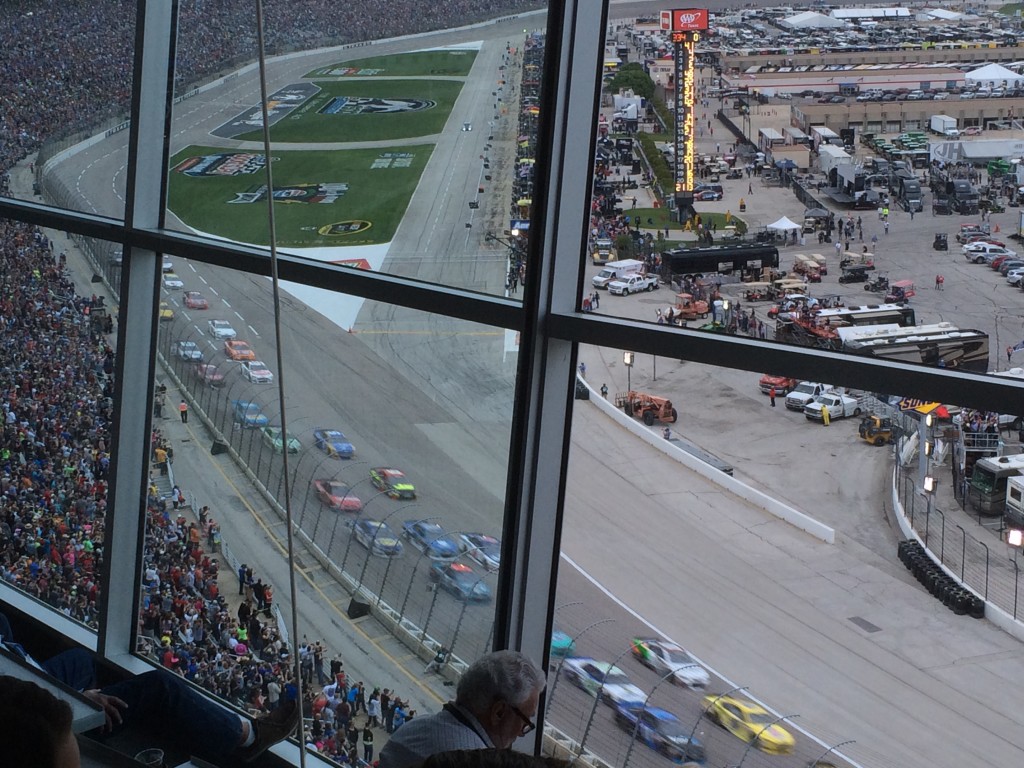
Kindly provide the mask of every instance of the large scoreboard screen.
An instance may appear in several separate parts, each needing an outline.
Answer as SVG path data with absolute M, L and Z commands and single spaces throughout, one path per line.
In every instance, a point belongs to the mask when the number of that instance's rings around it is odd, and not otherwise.
M 677 206 L 682 213 L 692 211 L 693 193 L 695 182 L 695 103 L 697 99 L 697 84 L 695 78 L 695 54 L 701 31 L 708 29 L 708 9 L 678 9 L 660 12 L 661 27 L 670 33 L 670 38 L 674 46 L 675 81 L 675 187 Z

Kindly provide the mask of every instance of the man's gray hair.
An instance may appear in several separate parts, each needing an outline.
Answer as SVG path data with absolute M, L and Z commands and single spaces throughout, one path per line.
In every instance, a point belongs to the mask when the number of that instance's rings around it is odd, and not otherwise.
M 474 662 L 460 678 L 457 688 L 456 702 L 475 713 L 485 711 L 495 700 L 502 699 L 515 706 L 523 705 L 534 693 L 543 689 L 546 683 L 544 675 L 528 657 L 517 651 L 503 650 L 488 654 Z

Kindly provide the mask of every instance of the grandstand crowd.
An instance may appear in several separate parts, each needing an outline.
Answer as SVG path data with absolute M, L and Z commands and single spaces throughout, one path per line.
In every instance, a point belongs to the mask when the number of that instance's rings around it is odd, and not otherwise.
M 3 420 L 0 442 L 0 577 L 83 624 L 96 627 L 103 560 L 107 479 L 110 461 L 114 352 L 107 338 L 111 324 L 94 322 L 103 299 L 77 295 L 65 258 L 38 228 L 0 219 L 0 398 Z M 241 604 L 233 611 L 222 591 L 213 520 L 186 509 L 180 488 L 162 495 L 153 484 L 147 496 L 142 601 L 139 619 L 142 649 L 166 668 L 253 712 L 273 709 L 292 680 L 292 649 L 282 639 L 269 615 L 272 589 L 249 571 L 240 575 Z M 0 195 L 10 195 L 8 172 L 48 141 L 92 129 L 108 118 L 125 115 L 130 99 L 136 4 L 133 0 L 12 0 L 0 6 L 0 87 L 5 96 L 0 114 Z M 374 0 L 343 6 L 328 0 L 264 0 L 268 53 L 376 39 L 457 26 L 537 7 L 539 3 L 492 0 L 455 0 L 431 5 L 402 0 Z M 325 645 L 304 642 L 297 647 L 307 691 L 308 746 L 349 764 L 373 760 L 373 729 L 393 730 L 415 714 L 389 689 L 348 682 L 339 658 L 324 672 Z M 176 86 L 180 91 L 239 62 L 253 60 L 256 49 L 254 0 L 181 0 L 178 28 Z M 152 452 L 155 473 L 169 459 L 166 439 L 154 432 Z

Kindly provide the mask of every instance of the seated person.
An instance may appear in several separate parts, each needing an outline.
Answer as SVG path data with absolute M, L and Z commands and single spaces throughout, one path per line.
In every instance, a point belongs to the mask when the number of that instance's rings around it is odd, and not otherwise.
M 32 658 L 24 648 L 15 642 L 9 620 L 0 612 L 0 647 L 62 683 L 78 691 L 102 708 L 106 717 L 105 731 L 110 732 L 122 727 L 158 728 L 169 741 L 188 744 L 197 756 L 215 762 L 233 760 L 251 762 L 294 731 L 300 716 L 293 688 L 289 698 L 270 713 L 253 722 L 198 693 L 178 676 L 159 669 L 99 688 L 95 688 L 95 666 L 91 655 L 83 649 L 68 650 L 41 663 Z M 0 690 L 0 699 L 8 698 Z M 5 749 L 5 760 L 10 751 Z

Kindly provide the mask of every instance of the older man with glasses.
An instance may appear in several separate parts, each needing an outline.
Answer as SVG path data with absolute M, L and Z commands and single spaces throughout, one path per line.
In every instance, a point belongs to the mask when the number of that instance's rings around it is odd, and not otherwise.
M 507 749 L 519 738 L 535 730 L 540 695 L 545 685 L 544 675 L 531 660 L 521 653 L 513 651 L 499 651 L 487 655 L 473 663 L 459 680 L 455 700 L 448 703 L 436 714 L 415 718 L 392 735 L 380 754 L 380 768 L 409 768 L 418 764 L 431 755 L 452 750 Z

